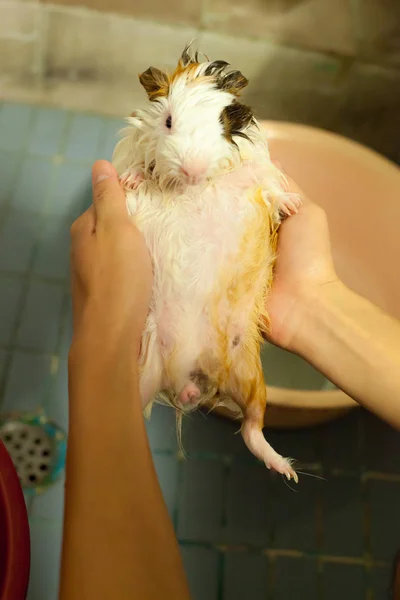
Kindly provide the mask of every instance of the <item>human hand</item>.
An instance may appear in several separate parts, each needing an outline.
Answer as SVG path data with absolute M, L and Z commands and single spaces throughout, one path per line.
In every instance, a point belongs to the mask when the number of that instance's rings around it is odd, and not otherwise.
M 71 228 L 72 245 L 71 250 L 72 287 L 74 323 L 74 340 L 95 336 L 101 346 L 112 345 L 122 340 L 135 345 L 135 351 L 139 352 L 141 335 L 147 314 L 151 295 L 152 279 L 151 263 L 144 239 L 128 214 L 125 196 L 114 167 L 106 161 L 99 161 L 94 164 L 92 173 L 93 189 L 93 205 L 75 221 Z
M 302 205 L 298 213 L 286 219 L 281 225 L 278 240 L 278 256 L 276 264 L 274 281 L 271 293 L 267 301 L 267 310 L 270 320 L 270 331 L 268 337 L 271 342 L 288 350 L 294 349 L 296 335 L 305 313 L 318 297 L 323 286 L 338 280 L 333 264 L 327 219 L 325 211 L 305 197 L 299 187 L 285 173 L 284 182 L 287 191 L 299 194 L 302 200 Z

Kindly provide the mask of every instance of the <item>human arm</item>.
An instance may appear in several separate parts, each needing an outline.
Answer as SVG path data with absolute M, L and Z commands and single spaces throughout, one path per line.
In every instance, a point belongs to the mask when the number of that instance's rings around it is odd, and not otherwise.
M 115 171 L 109 164 L 103 161 L 94 165 L 94 204 L 72 227 L 72 273 L 74 332 L 69 358 L 69 404 L 70 418 L 66 478 L 64 532 L 60 592 L 60 600 L 159 599 L 190 600 L 177 543 L 157 479 L 146 435 L 139 392 L 137 363 L 141 335 L 149 305 L 152 281 L 150 260 L 142 237 L 128 217 L 124 196 Z
M 333 266 L 327 221 L 324 211 L 303 197 L 303 205 L 298 214 L 291 217 L 283 223 L 280 234 L 275 283 L 267 306 L 271 321 L 270 341 L 301 356 L 324 374 L 327 378 L 366 408 L 396 427 L 400 429 L 400 326 L 399 322 L 347 287 L 339 279 Z M 301 193 L 295 183 L 289 180 L 290 191 Z

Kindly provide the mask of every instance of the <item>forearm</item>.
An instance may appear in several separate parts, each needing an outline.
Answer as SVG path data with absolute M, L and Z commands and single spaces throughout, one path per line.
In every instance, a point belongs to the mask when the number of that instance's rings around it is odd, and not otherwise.
M 334 282 L 323 287 L 317 297 L 307 299 L 303 304 L 301 323 L 291 349 L 317 368 L 346 393 L 365 407 L 400 429 L 400 324 L 368 301 L 347 288 L 341 282 Z
M 79 340 L 72 348 L 70 356 L 70 428 L 66 475 L 65 520 L 60 600 L 97 600 L 113 598 L 151 600 L 161 598 L 186 600 L 189 596 L 176 540 L 156 476 L 147 439 L 139 396 L 137 371 L 134 358 L 134 347 L 124 346 L 110 351 L 104 341 L 91 334 L 89 342 Z

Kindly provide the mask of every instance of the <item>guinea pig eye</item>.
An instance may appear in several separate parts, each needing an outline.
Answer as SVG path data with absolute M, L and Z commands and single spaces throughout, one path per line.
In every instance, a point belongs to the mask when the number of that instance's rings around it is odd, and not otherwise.
M 166 120 L 165 124 L 168 129 L 171 129 L 172 124 L 172 120 L 171 116 L 168 116 Z

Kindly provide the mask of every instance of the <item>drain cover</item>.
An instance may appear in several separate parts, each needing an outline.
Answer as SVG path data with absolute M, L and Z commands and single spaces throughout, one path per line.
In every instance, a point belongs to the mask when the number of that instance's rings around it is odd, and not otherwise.
M 29 493 L 41 493 L 47 486 L 52 484 L 64 468 L 66 445 L 66 437 L 63 431 L 42 414 L 33 416 L 23 415 L 17 417 L 14 415 L 0 422 L 0 438 L 4 444 L 13 462 L 23 488 Z
M 16 468 L 22 487 L 35 487 L 41 484 L 52 469 L 53 455 L 54 455 L 53 444 L 50 438 L 40 426 L 26 424 L 22 422 L 14 421 L 3 423 L 0 433 L 1 438 Z

